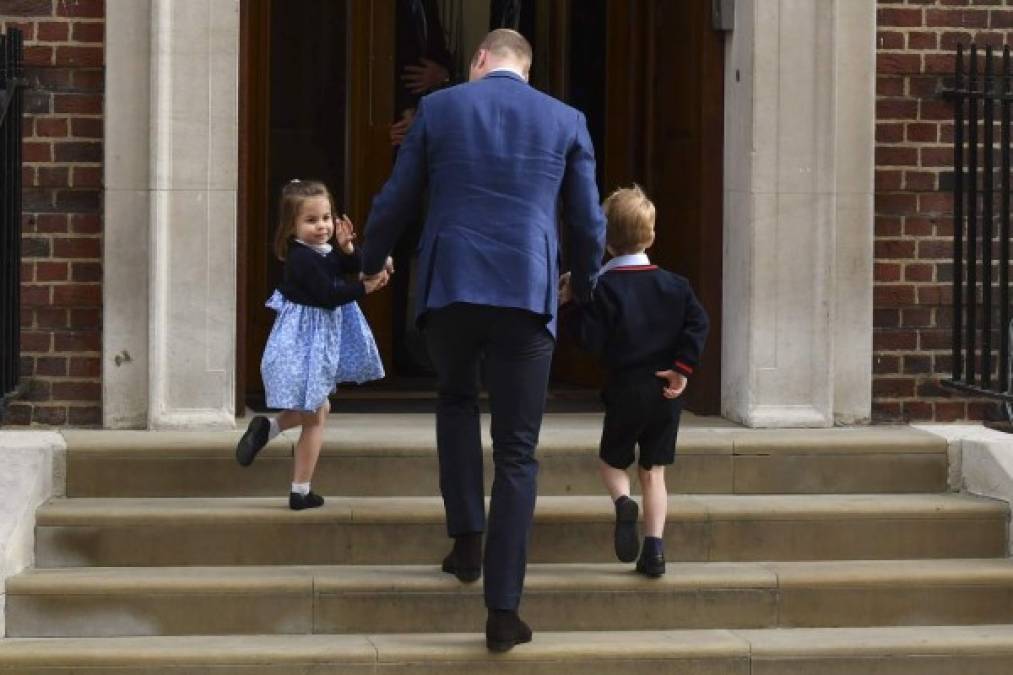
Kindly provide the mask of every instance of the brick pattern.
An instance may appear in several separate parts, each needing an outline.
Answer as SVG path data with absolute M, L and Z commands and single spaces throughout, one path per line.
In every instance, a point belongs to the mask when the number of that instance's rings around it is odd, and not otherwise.
M 985 400 L 963 397 L 938 385 L 951 371 L 950 333 L 952 324 L 952 181 L 952 106 L 939 95 L 951 80 L 957 44 L 1001 45 L 1013 42 L 1013 8 L 999 0 L 877 0 L 877 69 L 875 213 L 873 416 L 879 421 L 897 421 L 981 419 L 994 413 L 995 404 Z
M 0 3 L 0 24 L 5 30 L 14 26 L 24 31 L 26 78 L 23 161 L 22 372 L 28 383 L 25 396 L 10 406 L 7 424 L 91 426 L 101 425 L 102 230 L 101 209 L 103 144 L 104 0 L 5 0 Z

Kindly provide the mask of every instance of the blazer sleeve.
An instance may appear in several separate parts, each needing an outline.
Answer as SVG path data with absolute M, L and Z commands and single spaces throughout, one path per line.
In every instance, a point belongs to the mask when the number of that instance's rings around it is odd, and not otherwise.
M 569 229 L 568 252 L 572 275 L 572 285 L 575 299 L 579 302 L 587 302 L 590 298 L 592 287 L 604 254 L 605 219 L 600 207 L 596 180 L 594 151 L 583 113 L 578 113 L 576 134 L 566 158 L 566 165 L 561 194 L 564 221 Z
M 287 265 L 291 266 L 292 273 L 290 279 L 299 289 L 320 306 L 330 309 L 361 299 L 365 294 L 364 284 L 360 281 L 347 281 L 338 276 L 333 276 L 328 272 L 325 259 L 314 252 L 296 247 L 291 248 Z
M 427 180 L 425 99 L 421 99 L 410 130 L 401 145 L 390 177 L 374 199 L 365 230 L 366 239 L 362 247 L 362 272 L 368 275 L 379 273 L 382 269 L 387 257 L 399 239 L 408 222 L 420 212 Z
M 695 296 L 691 288 L 687 286 L 686 313 L 682 331 L 676 345 L 673 369 L 687 377 L 691 376 L 698 365 L 709 330 L 709 319 L 706 312 Z

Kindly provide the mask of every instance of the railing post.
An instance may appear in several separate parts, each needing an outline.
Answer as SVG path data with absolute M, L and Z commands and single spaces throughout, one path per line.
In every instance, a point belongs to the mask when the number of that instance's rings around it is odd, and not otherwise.
M 983 195 L 982 212 L 982 328 L 981 385 L 984 389 L 991 389 L 992 367 L 991 351 L 992 345 L 992 261 L 994 205 L 993 201 L 994 163 L 994 78 L 992 46 L 988 45 L 985 52 L 985 69 L 983 81 L 983 161 L 982 184 Z
M 21 72 L 23 47 L 21 31 L 10 28 L 6 36 L 0 35 L 0 103 L 0 172 L 0 260 L 4 268 L 0 276 L 0 380 L 0 422 L 3 414 L 7 397 L 17 386 L 20 378 L 20 276 L 21 254 L 21 150 L 22 116 Z
M 963 74 L 964 64 L 963 45 L 958 45 L 955 61 L 954 108 L 954 138 L 953 155 L 954 177 L 953 222 L 954 241 L 953 256 L 953 277 L 952 378 L 954 382 L 962 380 L 964 373 L 964 360 L 962 340 L 963 316 L 963 227 L 963 197 L 964 169 L 963 161 L 964 121 L 964 106 L 966 95 L 963 89 Z
M 1010 141 L 1010 103 L 1009 98 L 1011 94 L 1010 48 L 1007 44 L 1003 49 L 1002 88 L 1000 144 L 1001 144 L 1001 164 L 1000 177 L 1001 183 L 1000 252 L 999 284 L 1000 292 L 1000 358 L 998 384 L 1000 391 L 1010 393 L 1009 367 L 1009 282 L 1008 278 L 1010 221 Z
M 967 273 L 966 296 L 967 315 L 966 320 L 966 371 L 965 380 L 967 384 L 974 385 L 976 377 L 977 331 L 977 215 L 977 144 L 978 110 L 976 94 L 977 76 L 977 47 L 971 45 L 968 84 L 968 152 L 967 247 Z

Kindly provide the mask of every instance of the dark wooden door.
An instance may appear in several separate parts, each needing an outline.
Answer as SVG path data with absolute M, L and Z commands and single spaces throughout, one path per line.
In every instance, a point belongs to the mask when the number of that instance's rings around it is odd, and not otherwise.
M 689 387 L 687 406 L 698 413 L 717 414 L 720 410 L 723 134 L 723 34 L 711 29 L 711 0 L 608 0 L 606 108 L 604 143 L 604 192 L 636 182 L 643 187 L 657 206 L 656 242 L 649 253 L 655 262 L 689 278 L 712 322 L 702 366 Z
M 394 92 L 396 0 L 354 0 L 347 3 L 349 29 L 347 47 L 348 60 L 347 167 L 344 190 L 347 197 L 347 213 L 355 223 L 361 239 L 373 196 L 378 193 L 392 170 L 393 153 L 389 138 L 390 125 L 394 119 Z M 369 295 L 360 303 L 369 322 L 387 370 L 391 373 L 392 333 L 392 302 L 390 287 Z
M 531 83 L 585 111 L 599 162 L 599 182 L 603 197 L 613 189 L 636 182 L 644 187 L 658 206 L 657 241 L 649 254 L 660 264 L 689 277 L 712 319 L 712 330 L 703 364 L 689 391 L 689 407 L 697 412 L 718 413 L 720 400 L 723 71 L 723 37 L 710 26 L 710 0 L 530 0 L 535 10 L 530 37 L 536 49 Z M 393 159 L 388 134 L 394 111 L 395 0 L 359 0 L 338 3 L 331 0 L 242 0 L 240 151 L 238 358 L 237 404 L 260 393 L 259 361 L 273 317 L 263 306 L 280 269 L 268 250 L 275 223 L 272 213 L 280 181 L 314 172 L 329 183 L 342 209 L 362 231 L 372 198 L 389 175 Z M 602 377 L 593 360 L 563 341 L 558 348 L 553 374 L 556 382 L 598 386 Z M 369 296 L 362 304 L 387 365 L 392 346 L 392 303 L 389 289 Z M 316 100 L 315 90 L 336 96 L 332 118 L 272 115 L 272 109 L 291 99 Z M 299 40 L 282 32 L 287 24 L 315 26 Z M 342 62 L 336 60 L 335 44 L 341 49 Z
M 387 133 L 392 115 L 394 0 L 358 0 L 349 3 L 330 0 L 242 0 L 241 15 L 239 257 L 237 320 L 237 410 L 242 411 L 247 401 L 255 402 L 264 394 L 259 369 L 260 359 L 275 315 L 262 305 L 279 281 L 282 266 L 272 252 L 278 196 L 284 183 L 294 178 L 323 180 L 331 190 L 339 212 L 349 213 L 361 234 L 371 198 L 390 172 L 391 154 Z M 379 292 L 362 303 L 384 357 L 389 351 L 390 333 L 389 299 Z

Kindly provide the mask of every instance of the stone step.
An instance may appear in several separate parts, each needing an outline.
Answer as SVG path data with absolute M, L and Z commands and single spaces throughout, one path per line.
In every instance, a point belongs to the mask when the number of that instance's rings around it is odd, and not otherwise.
M 687 675 L 851 675 L 862 673 L 881 675 L 952 675 L 959 672 L 981 675 L 1008 675 L 1013 669 L 1013 626 L 941 626 L 835 629 L 646 631 L 616 632 L 537 632 L 534 641 L 504 654 L 488 654 L 481 633 L 324 636 L 214 636 L 35 639 L 14 638 L 0 641 L 0 673 L 23 675 L 66 675 L 97 672 L 119 675 L 177 675 L 181 673 L 212 672 L 218 675 L 278 675 L 313 674 L 372 675 L 396 673 L 463 675 L 628 675 L 654 672 Z
M 671 563 L 665 577 L 652 581 L 634 573 L 628 564 L 590 564 L 530 565 L 526 582 L 522 613 L 537 631 L 608 630 L 620 625 L 625 630 L 988 624 L 1013 623 L 1013 561 L 1006 559 L 962 560 L 745 563 Z M 7 637 L 94 637 L 184 635 L 456 632 L 481 627 L 485 612 L 480 584 L 463 585 L 436 566 L 380 566 L 136 568 L 76 568 L 29 571 L 7 581 Z
M 946 490 L 947 445 L 940 437 L 906 427 L 872 427 L 823 430 L 752 430 L 689 427 L 681 431 L 676 464 L 668 475 L 672 493 L 786 494 L 801 493 L 907 493 L 938 492 Z M 297 434 L 288 432 L 271 443 L 248 469 L 237 466 L 233 452 L 240 433 L 194 432 L 68 431 L 68 497 L 274 496 L 287 491 L 292 469 L 291 453 Z M 314 484 L 325 493 L 352 496 L 430 496 L 439 494 L 432 417 L 424 415 L 369 415 L 339 420 L 328 430 Z M 539 447 L 541 495 L 597 494 L 601 491 L 597 470 L 600 415 L 552 415 L 547 416 Z M 491 452 L 487 447 L 486 474 L 491 477 Z
M 37 563 L 38 567 L 304 564 L 430 564 L 440 560 L 448 547 L 441 499 L 434 497 L 332 497 L 322 508 L 293 513 L 281 498 L 53 499 L 37 511 Z M 747 496 L 737 495 L 671 496 L 665 544 L 670 561 L 819 560 L 998 557 L 1006 554 L 1008 507 L 1004 502 L 965 495 L 813 495 Z M 529 562 L 611 562 L 614 508 L 607 497 L 546 497 L 538 499 Z

